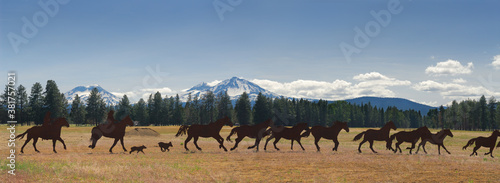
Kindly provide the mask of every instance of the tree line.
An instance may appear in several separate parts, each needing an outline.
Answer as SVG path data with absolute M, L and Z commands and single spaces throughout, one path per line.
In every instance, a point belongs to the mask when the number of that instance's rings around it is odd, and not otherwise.
M 186 103 L 181 101 L 179 95 L 167 96 L 157 92 L 149 96 L 147 100 L 141 99 L 133 105 L 125 94 L 116 106 L 107 106 L 95 87 L 85 102 L 77 94 L 70 105 L 53 80 L 48 80 L 45 89 L 38 82 L 33 85 L 29 97 L 24 86 L 20 85 L 17 89 L 17 106 L 16 113 L 19 124 L 42 124 L 45 113 L 50 110 L 53 117 L 65 117 L 69 119 L 70 123 L 78 125 L 97 125 L 105 122 L 105 118 L 108 111 L 115 110 L 115 119 L 123 119 L 127 114 L 140 125 L 154 125 L 158 126 L 173 125 L 207 124 L 225 116 L 230 117 L 234 123 L 241 125 L 251 125 L 260 123 L 270 118 L 274 120 L 276 125 L 286 125 L 291 126 L 301 122 L 308 122 L 310 126 L 318 125 L 329 126 L 335 121 L 343 121 L 348 122 L 350 127 L 381 127 L 388 121 L 392 121 L 400 128 L 415 128 L 426 125 L 431 128 L 445 128 L 465 130 L 481 130 L 498 129 L 500 116 L 499 103 L 493 96 L 487 101 L 484 95 L 478 101 L 469 99 L 460 102 L 454 101 L 449 105 L 429 110 L 426 114 L 413 110 L 402 110 L 395 107 L 379 108 L 368 103 L 364 104 L 352 104 L 345 101 L 339 101 L 329 102 L 325 100 L 314 101 L 284 97 L 270 98 L 259 93 L 253 106 L 247 93 L 243 93 L 233 104 L 227 92 L 215 93 L 208 91 L 199 96 L 189 94 Z M 1 98 L 0 112 L 6 114 L 6 101 L 8 88 L 6 88 Z M 0 119 L 4 124 L 8 120 L 6 115 L 1 115 Z

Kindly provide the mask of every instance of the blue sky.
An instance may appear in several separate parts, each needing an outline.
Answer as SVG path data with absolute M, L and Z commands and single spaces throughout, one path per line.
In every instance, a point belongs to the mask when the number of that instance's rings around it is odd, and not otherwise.
M 204 81 L 222 80 L 237 76 L 250 80 L 276 93 L 295 97 L 322 98 L 332 100 L 363 96 L 400 97 L 435 106 L 448 104 L 451 100 L 476 99 L 481 95 L 500 97 L 500 52 L 500 2 L 496 1 L 368 1 L 328 1 L 324 0 L 230 1 L 223 0 L 209 1 L 69 1 L 57 0 L 24 1 L 2 0 L 0 4 L 0 52 L 1 72 L 17 70 L 19 83 L 29 88 L 36 82 L 46 83 L 49 79 L 55 80 L 61 91 L 65 92 L 79 85 L 99 84 L 108 91 L 139 97 L 141 92 L 158 90 L 171 95 Z M 369 30 L 376 34 L 370 37 L 368 45 L 356 46 L 357 27 L 366 34 Z M 347 59 L 341 48 L 342 43 L 357 47 L 361 53 L 354 53 Z M 390 12 L 391 19 L 383 26 L 372 13 Z M 38 30 L 26 36 L 24 17 Z M 52 5 L 47 12 L 38 2 L 57 3 L 57 9 Z M 15 34 L 26 40 L 16 46 L 12 40 Z M 214 4 L 224 7 L 221 19 Z M 401 11 L 394 13 L 389 11 L 392 6 Z

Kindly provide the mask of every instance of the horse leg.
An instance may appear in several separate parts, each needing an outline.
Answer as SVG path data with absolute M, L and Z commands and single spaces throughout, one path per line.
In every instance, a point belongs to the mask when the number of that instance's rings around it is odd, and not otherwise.
M 481 147 L 479 146 L 475 146 L 471 155 L 469 156 L 475 155 L 473 154 L 477 155 L 477 152 L 476 151 Z
M 425 153 L 427 154 L 425 147 L 427 141 L 424 141 L 423 144 L 421 142 L 422 146 L 422 147 Z
M 66 150 L 66 146 L 64 140 L 63 139 L 59 137 L 57 140 L 59 140 L 63 145 L 65 150 Z
M 113 145 L 110 147 L 109 152 L 112 153 L 112 150 L 113 148 L 117 143 L 119 139 L 117 138 L 115 138 Z
M 124 146 L 123 137 L 121 137 L 120 140 L 120 142 L 124 151 L 127 152 L 126 148 Z
M 24 153 L 23 150 L 26 145 L 31 139 L 32 138 L 28 138 L 25 142 L 21 149 L 21 153 Z
M 416 147 L 415 146 L 416 141 L 412 143 L 412 147 L 410 149 L 410 154 L 412 154 L 412 150 Z
M 451 154 L 446 148 L 443 143 L 442 145 L 441 143 L 441 146 L 444 148 L 442 149 L 446 149 L 444 150 L 449 154 Z
M 489 154 L 492 158 L 494 158 L 493 153 L 492 153 L 495 147 L 493 143 L 493 145 L 494 146 L 490 147 L 490 151 L 487 153 L 484 154 L 487 155 Z
M 187 144 L 192 138 L 192 136 L 188 136 L 185 141 L 184 144 L 184 146 L 187 152 L 188 151 L 190 150 L 187 148 Z
M 279 141 L 281 137 L 277 137 L 277 139 L 276 137 L 273 143 L 273 144 L 275 148 L 275 149 L 279 151 L 281 149 L 277 148 L 277 146 L 276 145 L 278 141 Z
M 268 149 L 267 148 L 267 145 L 269 141 L 273 138 L 274 138 L 274 137 L 273 133 L 269 138 L 266 139 L 266 144 L 265 142 L 264 150 Z M 249 148 L 250 150 L 250 147 Z
M 56 153 L 57 153 L 55 149 L 56 143 L 56 139 L 52 139 L 53 145 L 53 152 Z
M 224 140 L 219 134 L 218 137 L 215 138 L 218 139 L 218 140 L 220 144 L 219 148 L 222 147 L 226 153 L 227 151 L 227 150 L 223 144 Z
M 305 149 L 302 145 L 300 141 L 300 137 L 297 141 L 301 147 L 304 152 L 305 150 Z
M 371 140 L 367 142 L 371 143 L 370 144 L 370 149 L 371 149 L 373 153 L 377 153 L 373 148 L 373 142 L 375 141 Z
M 235 143 L 234 147 L 230 149 L 232 151 L 237 148 L 239 143 L 243 138 L 239 138 L 239 136 L 236 140 L 235 138 Z
M 36 138 L 33 138 L 33 144 L 35 151 L 39 153 L 39 152 L 36 147 L 36 144 L 38 140 L 37 136 Z
M 338 139 L 333 139 L 333 141 L 335 145 L 333 149 L 331 150 L 333 151 L 337 151 L 339 144 L 339 143 Z
M 400 153 L 402 153 L 402 148 L 401 150 L 400 144 L 404 143 L 402 142 L 397 142 L 396 145 L 396 153 L 399 148 Z
M 257 137 L 255 143 L 255 145 L 254 145 L 256 148 L 256 152 L 260 151 L 259 150 L 259 145 L 262 138 Z
M 197 142 L 199 137 L 197 136 L 195 136 L 194 139 L 194 143 L 196 148 L 200 151 L 202 151 L 202 149 L 198 146 Z
M 317 148 L 318 153 L 320 151 L 320 147 L 319 147 L 318 143 L 321 137 L 318 137 L 320 138 L 315 137 L 315 145 Z
M 361 141 L 358 147 L 358 152 L 361 153 L 362 152 L 360 148 L 361 148 L 362 144 L 364 144 L 366 141 L 364 138 L 363 141 Z
M 293 145 L 294 139 L 291 139 L 291 149 L 293 152 Z
M 423 141 L 420 143 L 419 144 L 415 153 L 416 154 L 418 154 L 418 152 L 424 141 Z

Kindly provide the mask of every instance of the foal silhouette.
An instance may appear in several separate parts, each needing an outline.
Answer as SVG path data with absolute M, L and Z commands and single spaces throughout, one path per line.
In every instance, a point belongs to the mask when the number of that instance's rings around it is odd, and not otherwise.
M 421 146 L 426 154 L 427 154 L 425 147 L 426 142 L 431 142 L 429 143 L 434 144 L 438 145 L 438 152 L 440 155 L 440 147 L 443 147 L 445 151 L 449 154 L 451 154 L 446 148 L 443 143 L 445 137 L 448 136 L 453 137 L 453 135 L 449 128 L 448 129 L 442 130 L 435 134 L 431 134 L 430 138 L 422 138 L 421 142 L 418 147 L 416 152 L 415 153 L 417 154 Z
M 207 138 L 211 137 L 215 139 L 219 142 L 219 148 L 223 148 L 225 152 L 226 151 L 227 151 L 223 144 L 224 140 L 220 135 L 220 131 L 225 124 L 229 125 L 230 127 L 234 126 L 230 119 L 226 115 L 226 117 L 219 119 L 215 122 L 213 122 L 207 125 L 202 125 L 196 124 L 190 125 L 192 126 L 183 125 L 180 127 L 176 136 L 177 137 L 187 133 L 188 136 L 185 141 L 184 144 L 186 151 L 190 151 L 187 147 L 187 143 L 193 138 L 194 138 L 194 143 L 197 149 L 201 151 L 202 149 L 198 146 L 197 142 L 199 137 L 202 137 Z
M 343 128 L 346 132 L 350 132 L 348 127 L 347 122 L 342 122 L 336 121 L 331 127 L 317 126 L 315 126 L 311 128 L 311 132 L 315 139 L 315 144 L 317 148 L 317 151 L 320 151 L 320 148 L 318 144 L 319 140 L 322 138 L 328 139 L 333 141 L 335 145 L 332 151 L 337 151 L 339 145 L 338 136 L 338 135 Z
M 409 153 L 412 154 L 412 151 L 415 147 L 416 142 L 421 138 L 423 139 L 427 139 L 431 138 L 431 133 L 427 127 L 423 126 L 415 130 L 407 132 L 408 131 L 401 131 L 394 134 L 390 136 L 390 138 L 387 142 L 387 147 L 391 147 L 392 150 L 392 142 L 395 138 L 397 141 L 395 145 L 397 147 L 393 150 L 395 154 L 399 148 L 400 153 L 402 153 L 400 146 L 403 142 L 408 142 L 412 143 L 412 146 L 406 149 L 410 149 Z
M 283 127 L 273 127 L 266 132 L 268 133 L 272 132 L 270 137 L 268 138 L 267 139 L 264 148 L 265 151 L 269 141 L 273 138 L 275 138 L 275 140 L 273 143 L 275 149 L 279 151 L 280 149 L 276 147 L 277 142 L 282 138 L 288 139 L 291 140 L 291 150 L 293 150 L 293 142 L 294 140 L 298 142 L 302 149 L 303 150 L 305 150 L 300 141 L 302 137 L 306 137 L 310 135 L 310 130 L 307 123 L 299 123 L 297 124 L 291 128 Z M 307 131 L 302 134 L 300 133 L 303 131 L 305 130 Z
M 234 134 L 236 133 L 238 137 L 234 140 L 236 141 L 235 146 L 230 149 L 231 151 L 237 148 L 239 143 L 243 140 L 244 137 L 255 138 L 255 144 L 252 146 L 248 147 L 248 149 L 256 148 L 257 152 L 259 149 L 259 144 L 262 138 L 266 136 L 267 135 L 266 130 L 273 122 L 270 118 L 264 122 L 254 125 L 250 126 L 248 125 L 244 125 L 237 127 L 233 128 L 230 133 L 226 139 L 227 141 L 231 142 L 231 141 L 230 137 Z
M 390 129 L 396 130 L 397 129 L 395 125 L 392 121 L 389 121 L 379 130 L 370 129 L 363 132 L 359 134 L 354 137 L 353 141 L 356 141 L 360 139 L 364 134 L 364 138 L 359 145 L 358 150 L 359 153 L 361 153 L 361 149 L 362 144 L 368 141 L 370 144 L 370 149 L 371 149 L 373 153 L 377 153 L 373 148 L 373 141 L 388 141 L 389 139 L 389 135 Z
M 489 155 L 488 154 L 493 158 L 493 149 L 494 151 L 496 141 L 498 136 L 500 136 L 500 132 L 498 130 L 494 130 L 496 131 L 493 131 L 492 135 L 488 137 L 479 137 L 471 139 L 468 142 L 463 148 L 463 150 L 466 150 L 467 147 L 474 144 L 474 142 L 476 146 L 474 148 L 472 154 L 470 154 L 470 156 L 475 155 L 473 154 L 477 155 L 477 150 L 481 147 L 489 147 L 490 149 L 488 153 L 485 153 L 485 155 Z M 500 141 L 499 143 L 496 147 L 500 146 Z
M 33 146 L 36 152 L 39 152 L 36 147 L 36 144 L 38 140 L 38 138 L 42 138 L 43 140 L 47 140 L 51 139 L 53 143 L 53 152 L 56 153 L 55 146 L 57 140 L 59 140 L 63 145 L 65 150 L 66 150 L 66 146 L 64 142 L 61 137 L 61 130 L 62 126 L 70 127 L 69 126 L 69 125 L 65 118 L 55 118 L 53 124 L 46 123 L 45 125 L 39 126 L 35 126 L 30 128 L 25 132 L 15 137 L 16 139 L 18 138 L 22 139 L 27 133 L 27 139 L 23 145 L 21 149 L 21 153 L 24 153 L 23 150 L 27 143 L 32 139 L 33 139 Z M 50 120 L 50 113 L 48 113 L 49 117 Z

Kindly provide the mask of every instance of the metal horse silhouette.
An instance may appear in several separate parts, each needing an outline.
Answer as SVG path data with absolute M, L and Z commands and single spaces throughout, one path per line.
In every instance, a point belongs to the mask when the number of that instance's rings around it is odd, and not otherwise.
M 298 123 L 291 128 L 283 127 L 273 127 L 266 132 L 267 133 L 268 133 L 272 132 L 270 137 L 268 138 L 267 139 L 264 148 L 265 151 L 267 146 L 267 145 L 270 140 L 274 138 L 275 138 L 273 144 L 275 148 L 275 149 L 279 151 L 280 149 L 276 147 L 277 142 L 282 138 L 288 139 L 291 140 L 291 150 L 293 150 L 293 144 L 294 140 L 298 142 L 302 149 L 303 150 L 305 150 L 300 141 L 302 137 L 306 137 L 310 135 L 310 130 L 307 123 Z M 302 134 L 300 133 L 303 131 L 305 130 L 307 131 Z
M 106 137 L 110 138 L 114 138 L 114 142 L 112 146 L 110 147 L 109 152 L 112 153 L 112 150 L 119 140 L 125 153 L 127 151 L 125 147 L 124 146 L 123 138 L 125 134 L 125 130 L 127 125 L 129 126 L 133 126 L 134 125 L 132 120 L 128 115 L 118 123 L 114 124 L 101 124 L 91 130 L 92 134 L 91 138 L 92 144 L 88 147 L 94 149 L 98 140 L 103 136 Z M 113 120 L 114 119 L 109 119 L 110 115 L 108 115 L 108 122 Z M 110 113 L 112 113 L 111 110 Z
M 362 144 L 368 141 L 370 144 L 370 149 L 371 149 L 373 153 L 377 153 L 373 148 L 373 142 L 376 141 L 388 141 L 389 139 L 389 135 L 390 129 L 396 130 L 397 129 L 395 125 L 392 121 L 390 121 L 387 123 L 379 130 L 370 129 L 363 132 L 362 132 L 354 137 L 353 141 L 356 141 L 360 139 L 364 136 L 364 138 L 359 145 L 358 150 L 359 153 L 361 153 L 361 149 Z
M 63 145 L 65 150 L 66 150 L 66 146 L 64 142 L 61 137 L 61 130 L 62 126 L 70 127 L 66 119 L 64 118 L 56 118 L 52 124 L 46 123 L 44 124 L 46 125 L 39 126 L 35 126 L 30 128 L 25 132 L 15 137 L 16 139 L 18 138 L 22 139 L 27 133 L 27 139 L 21 149 L 21 153 L 24 153 L 23 150 L 27 143 L 32 139 L 33 139 L 33 146 L 36 152 L 39 152 L 36 147 L 36 144 L 38 140 L 38 138 L 42 138 L 43 140 L 47 140 L 51 139 L 53 143 L 53 152 L 56 153 L 55 146 L 57 140 L 59 140 Z M 50 120 L 50 113 L 48 113 L 49 118 Z
M 343 128 L 346 132 L 350 132 L 348 127 L 347 122 L 343 122 L 335 121 L 333 125 L 330 127 L 319 126 L 315 126 L 311 128 L 311 132 L 315 139 L 315 144 L 317 148 L 317 151 L 320 151 L 320 148 L 318 144 L 319 140 L 322 138 L 328 139 L 333 141 L 335 145 L 332 151 L 337 151 L 339 145 L 338 136 L 338 135 Z
M 477 155 L 477 150 L 481 147 L 489 147 L 490 149 L 488 153 L 485 153 L 485 155 L 489 155 L 488 154 L 493 158 L 493 149 L 494 151 L 496 141 L 498 136 L 500 136 L 500 132 L 498 130 L 494 130 L 496 131 L 493 131 L 492 135 L 488 137 L 479 137 L 471 139 L 468 142 L 463 148 L 463 150 L 466 150 L 467 147 L 474 144 L 474 142 L 476 146 L 474 148 L 472 154 L 470 154 L 470 156 L 475 155 L 473 154 Z M 498 146 L 497 144 L 497 148 L 500 144 L 500 142 Z
M 234 140 L 236 141 L 235 146 L 230 149 L 231 151 L 237 148 L 239 143 L 243 140 L 244 137 L 255 138 L 255 144 L 247 148 L 250 149 L 257 147 L 256 149 L 258 152 L 259 148 L 259 144 L 262 138 L 266 136 L 266 129 L 274 122 L 270 119 L 269 119 L 264 122 L 254 125 L 250 126 L 248 125 L 244 125 L 237 127 L 233 128 L 230 133 L 226 139 L 227 141 L 231 142 L 231 141 L 230 137 L 234 134 L 236 133 L 238 137 Z
M 408 131 L 401 131 L 394 134 L 390 136 L 389 140 L 387 142 L 387 147 L 391 147 L 389 148 L 392 149 L 392 142 L 395 138 L 397 142 L 396 141 L 394 152 L 395 154 L 399 148 L 399 153 L 402 153 L 400 146 L 403 142 L 408 142 L 412 143 L 412 146 L 406 149 L 410 149 L 409 153 L 412 154 L 412 151 L 415 147 L 416 142 L 421 138 L 423 139 L 427 139 L 431 138 L 431 133 L 429 129 L 425 126 L 424 126 L 415 130 L 407 132 Z
M 427 154 L 425 147 L 426 142 L 431 142 L 429 143 L 438 145 L 438 152 L 440 155 L 440 147 L 443 147 L 445 151 L 449 154 L 451 154 L 446 148 L 443 143 L 444 140 L 446 136 L 454 137 L 450 129 L 444 129 L 435 134 L 431 134 L 430 138 L 422 138 L 422 139 L 415 153 L 417 154 L 421 146 L 426 154 Z
M 202 137 L 207 138 L 212 137 L 218 141 L 220 145 L 219 144 L 219 148 L 223 148 L 225 152 L 226 151 L 227 151 L 223 144 L 224 140 L 220 135 L 219 133 L 223 126 L 227 124 L 232 128 L 233 124 L 230 119 L 226 115 L 226 117 L 219 119 L 218 120 L 207 125 L 204 125 L 194 124 L 190 126 L 186 125 L 182 125 L 179 129 L 177 135 L 176 133 L 176 137 L 181 136 L 187 133 L 188 136 L 185 141 L 184 144 L 186 151 L 190 151 L 187 147 L 187 143 L 193 138 L 194 138 L 194 143 L 197 149 L 201 151 L 202 149 L 198 146 L 197 142 L 199 137 Z

